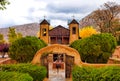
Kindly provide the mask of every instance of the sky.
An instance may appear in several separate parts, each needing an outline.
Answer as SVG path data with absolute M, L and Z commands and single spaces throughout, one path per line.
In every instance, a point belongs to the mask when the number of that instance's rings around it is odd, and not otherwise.
M 5 6 L 8 8 L 5 10 L 0 10 L 0 28 L 11 27 L 16 25 L 20 25 L 32 23 L 40 23 L 40 21 L 44 19 L 44 18 L 50 21 L 51 26 L 56 27 L 54 26 L 60 25 L 65 26 L 66 28 L 68 20 L 73 19 L 73 15 L 75 19 L 80 20 L 95 10 L 99 8 L 100 8 L 100 6 L 109 1 L 115 2 L 119 4 L 120 4 L 120 0 L 9 0 L 10 4 L 10 5 Z

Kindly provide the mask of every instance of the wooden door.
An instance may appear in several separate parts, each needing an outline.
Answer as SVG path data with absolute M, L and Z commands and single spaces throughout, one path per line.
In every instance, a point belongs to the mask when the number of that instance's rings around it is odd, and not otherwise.
M 62 37 L 57 37 L 57 42 L 58 44 L 62 44 Z
M 47 77 L 50 77 L 48 76 L 49 74 L 48 60 L 48 56 L 42 56 L 41 59 L 41 65 L 46 67 L 47 71 Z
M 71 72 L 72 72 L 72 68 L 74 64 L 74 57 L 72 56 L 66 55 L 66 57 L 65 61 L 66 59 L 65 64 L 65 74 L 66 78 L 70 78 Z

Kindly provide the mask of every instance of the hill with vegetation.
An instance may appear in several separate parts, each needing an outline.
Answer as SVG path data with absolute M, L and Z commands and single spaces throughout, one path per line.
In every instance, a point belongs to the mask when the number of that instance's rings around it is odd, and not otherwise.
M 15 28 L 17 33 L 20 33 L 24 36 L 36 36 L 38 31 L 39 31 L 39 23 L 28 23 L 30 24 L 19 25 L 15 26 L 11 26 Z M 8 35 L 9 27 L 7 28 L 0 28 L 0 34 L 3 34 L 5 39 L 8 39 Z

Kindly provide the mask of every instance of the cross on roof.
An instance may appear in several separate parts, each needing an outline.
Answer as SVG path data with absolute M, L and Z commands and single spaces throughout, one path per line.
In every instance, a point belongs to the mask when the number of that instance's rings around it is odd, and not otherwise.
M 75 17 L 73 14 L 72 18 L 74 19 Z
M 46 18 L 45 14 L 44 16 L 44 20 Z

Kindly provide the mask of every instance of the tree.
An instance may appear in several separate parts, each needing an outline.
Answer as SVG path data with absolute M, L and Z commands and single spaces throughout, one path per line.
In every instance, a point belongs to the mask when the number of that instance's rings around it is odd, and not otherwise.
M 81 28 L 79 33 L 81 38 L 85 38 L 91 36 L 93 34 L 97 34 L 96 28 L 95 30 L 92 26 L 85 26 L 87 27 L 83 27 L 82 30 Z
M 11 43 L 16 40 L 17 36 L 16 31 L 15 33 L 15 28 L 10 28 L 9 26 L 8 38 L 9 42 Z
M 12 44 L 9 49 L 9 54 L 10 52 L 9 56 L 13 59 L 14 59 L 18 62 L 31 62 L 31 61 L 33 58 L 36 52 L 42 48 L 48 45 L 43 41 L 39 39 L 36 37 L 26 36 L 28 37 L 25 37 L 15 40 Z
M 53 28 L 53 26 L 49 26 L 49 30 L 52 30 Z
M 108 2 L 106 3 L 99 9 L 93 12 L 93 13 L 90 17 L 93 21 L 94 19 L 94 23 L 99 26 L 101 32 L 103 33 L 107 32 L 105 33 L 112 33 L 114 37 L 115 35 L 116 37 L 116 30 L 117 28 L 115 27 L 120 27 L 120 24 L 116 24 L 116 22 L 119 23 L 120 23 L 120 22 L 117 21 L 119 21 L 119 17 L 118 17 L 120 13 L 120 5 L 114 2 Z
M 37 32 L 37 37 L 40 38 L 40 31 Z
M 70 46 L 71 47 L 77 49 L 80 54 L 81 58 L 83 62 L 94 63 L 105 63 L 107 62 L 109 58 L 112 54 L 113 53 L 115 48 L 116 48 L 117 43 L 116 40 L 112 34 L 104 33 L 100 33 L 102 34 L 93 34 L 92 36 L 82 39 L 74 41 Z
M 4 43 L 5 42 L 3 34 L 0 34 L 0 44 Z
M 15 28 L 13 28 L 9 27 L 8 38 L 9 42 L 11 43 L 17 39 L 22 37 L 22 34 L 21 33 L 17 33 L 15 32 Z
M 9 5 L 11 3 L 7 0 L 0 0 L 0 10 L 2 10 L 6 9 L 6 5 Z
M 24 36 L 20 33 L 17 33 L 17 38 L 22 38 Z

